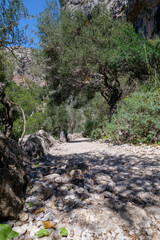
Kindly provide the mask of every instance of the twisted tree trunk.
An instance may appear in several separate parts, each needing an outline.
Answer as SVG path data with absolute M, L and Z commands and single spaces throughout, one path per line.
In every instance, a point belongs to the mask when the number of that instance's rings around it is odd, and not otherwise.
M 5 129 L 4 134 L 6 138 L 9 138 L 10 137 L 13 125 L 13 109 L 11 101 L 8 100 L 5 93 L 4 88 L 1 83 L 0 85 L 0 101 L 5 108 L 6 110 L 5 126 Z
M 22 150 L 14 140 L 9 141 L 9 137 L 10 137 L 13 125 L 13 104 L 6 96 L 5 91 L 5 87 L 0 82 L 0 101 L 6 110 L 4 119 L 2 119 L 2 122 L 5 126 L 4 132 L 0 129 L 0 220 L 8 219 L 15 219 L 22 208 L 23 204 L 22 205 L 22 200 L 26 186 L 29 180 L 26 174 L 25 166 L 29 165 L 30 160 L 26 153 L 25 154 Z

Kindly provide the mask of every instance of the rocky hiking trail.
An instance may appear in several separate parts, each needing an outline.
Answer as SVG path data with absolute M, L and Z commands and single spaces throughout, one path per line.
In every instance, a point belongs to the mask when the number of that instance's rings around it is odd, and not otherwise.
M 68 237 L 64 238 L 70 240 L 160 240 L 160 147 L 153 147 L 144 145 L 140 146 L 136 146 L 127 144 L 121 145 L 116 145 L 94 141 L 88 139 L 82 138 L 66 143 L 57 143 L 51 148 L 45 158 L 34 158 L 31 162 L 31 167 L 28 166 L 28 173 L 31 177 L 31 181 L 27 191 L 24 207 L 19 216 L 19 220 L 7 222 L 21 235 L 16 239 L 23 240 L 38 239 L 35 233 L 43 227 L 43 222 L 48 221 L 51 226 L 48 226 L 50 235 L 40 239 L 44 240 L 54 240 L 63 239 L 60 234 L 60 228 L 65 227 L 68 232 Z

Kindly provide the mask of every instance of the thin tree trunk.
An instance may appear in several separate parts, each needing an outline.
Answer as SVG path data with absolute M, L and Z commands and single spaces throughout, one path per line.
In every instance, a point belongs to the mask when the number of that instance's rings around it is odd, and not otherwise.
M 25 114 L 23 108 L 19 105 L 11 101 L 11 103 L 15 105 L 21 110 L 23 118 L 23 132 L 21 136 L 21 139 L 24 137 L 26 129 L 26 121 Z

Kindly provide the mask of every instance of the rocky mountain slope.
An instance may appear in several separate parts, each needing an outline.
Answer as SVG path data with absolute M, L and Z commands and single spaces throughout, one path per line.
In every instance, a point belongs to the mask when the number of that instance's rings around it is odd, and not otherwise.
M 80 9 L 88 13 L 90 13 L 94 7 L 96 7 L 100 5 L 106 5 L 108 9 L 112 9 L 116 17 L 119 17 L 123 15 L 125 16 L 127 20 L 132 22 L 136 30 L 136 31 L 140 33 L 142 31 L 144 35 L 150 38 L 154 36 L 155 35 L 160 35 L 160 1 L 158 0 L 61 0 L 61 6 L 66 9 L 68 8 L 69 9 L 73 11 Z
M 12 59 L 13 65 L 13 79 L 16 83 L 18 85 L 22 85 L 27 83 L 27 80 L 32 83 L 36 83 L 40 86 L 44 86 L 46 85 L 44 69 L 44 65 L 43 61 L 41 57 L 41 50 L 28 48 L 24 47 L 15 47 L 14 49 L 13 47 L 13 52 L 17 59 L 17 61 L 11 54 L 10 57 Z

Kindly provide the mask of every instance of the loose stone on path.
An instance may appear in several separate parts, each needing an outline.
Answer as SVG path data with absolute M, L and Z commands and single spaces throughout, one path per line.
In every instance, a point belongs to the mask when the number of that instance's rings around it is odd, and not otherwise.
M 65 227 L 68 232 L 67 240 L 160 240 L 160 147 L 139 146 L 135 146 L 127 144 L 123 145 L 115 145 L 92 141 L 84 138 L 80 139 L 72 140 L 72 142 L 56 143 L 50 148 L 48 154 L 43 158 L 34 158 L 32 161 L 33 166 L 38 163 L 37 167 L 32 167 L 29 173 L 31 177 L 31 181 L 29 190 L 26 194 L 24 207 L 17 221 L 10 221 L 14 228 L 21 235 L 16 239 L 37 240 L 36 232 L 44 227 L 42 222 L 49 222 L 54 226 L 49 229 L 50 235 L 41 239 L 44 240 L 62 239 L 60 232 L 60 227 Z M 35 214 L 35 210 L 39 210 L 39 213 Z

